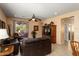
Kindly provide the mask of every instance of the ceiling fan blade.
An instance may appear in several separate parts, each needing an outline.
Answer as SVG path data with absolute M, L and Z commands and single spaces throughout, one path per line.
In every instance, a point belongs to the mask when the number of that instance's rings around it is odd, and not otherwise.
M 40 21 L 41 21 L 41 19 L 37 19 Z
M 30 22 L 32 19 L 29 19 Z
M 35 19 L 41 21 L 41 19 L 37 18 Z
M 38 22 L 38 20 L 35 20 L 35 22 Z

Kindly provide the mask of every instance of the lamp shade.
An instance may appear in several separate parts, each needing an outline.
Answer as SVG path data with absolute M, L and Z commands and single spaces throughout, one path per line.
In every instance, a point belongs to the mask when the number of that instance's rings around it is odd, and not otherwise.
M 0 39 L 4 39 L 9 38 L 8 34 L 6 29 L 0 29 Z

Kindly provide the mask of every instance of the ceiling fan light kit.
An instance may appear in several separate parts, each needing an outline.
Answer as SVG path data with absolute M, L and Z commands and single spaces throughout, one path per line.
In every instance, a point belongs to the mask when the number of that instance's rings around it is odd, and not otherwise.
M 32 17 L 29 21 L 31 21 L 32 20 L 38 22 L 36 21 L 41 21 L 41 19 L 35 17 L 34 13 Z

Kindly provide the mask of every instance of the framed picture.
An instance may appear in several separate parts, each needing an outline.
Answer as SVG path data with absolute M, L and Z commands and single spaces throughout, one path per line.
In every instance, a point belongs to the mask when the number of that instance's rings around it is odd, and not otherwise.
M 38 26 L 34 26 L 34 31 L 38 31 L 39 27 L 38 29 Z

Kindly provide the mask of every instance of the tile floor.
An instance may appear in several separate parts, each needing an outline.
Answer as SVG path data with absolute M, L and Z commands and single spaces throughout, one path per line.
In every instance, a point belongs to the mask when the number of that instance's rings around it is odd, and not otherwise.
M 72 56 L 72 52 L 69 51 L 68 46 L 67 44 L 60 45 L 54 44 L 52 44 L 52 52 L 46 56 Z

